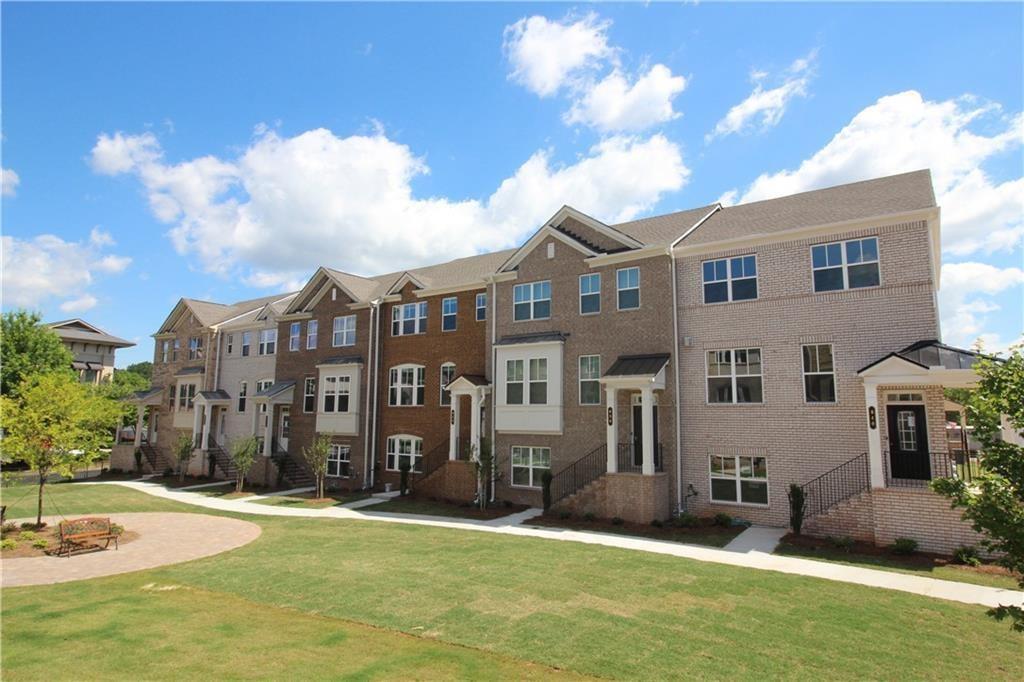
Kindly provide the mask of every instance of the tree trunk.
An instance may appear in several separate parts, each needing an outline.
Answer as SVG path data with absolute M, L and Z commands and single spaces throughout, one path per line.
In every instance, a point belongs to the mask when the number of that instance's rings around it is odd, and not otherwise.
M 244 477 L 240 470 L 236 477 L 236 493 L 241 493 L 243 488 Z
M 325 478 L 323 474 L 318 474 L 317 479 L 317 498 L 322 499 L 325 495 Z
M 41 523 L 42 512 L 43 506 L 43 494 L 44 486 L 46 481 L 47 475 L 41 468 L 39 474 L 39 483 L 37 505 L 37 523 L 36 521 L 37 528 Z

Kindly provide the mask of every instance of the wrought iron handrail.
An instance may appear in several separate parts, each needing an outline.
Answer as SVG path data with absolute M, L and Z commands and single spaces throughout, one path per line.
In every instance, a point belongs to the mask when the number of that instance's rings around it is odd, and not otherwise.
M 553 475 L 550 484 L 551 500 L 553 504 L 574 493 L 606 473 L 607 469 L 607 446 L 602 444 Z
M 420 458 L 420 470 L 413 473 L 421 479 L 425 478 L 443 466 L 449 458 L 449 449 L 450 441 L 446 439 Z
M 863 453 L 809 481 L 801 486 L 805 497 L 805 519 L 823 513 L 837 504 L 858 494 L 870 487 L 870 475 L 868 453 Z
M 906 459 L 897 467 L 893 467 L 892 454 L 888 451 L 883 452 L 883 464 L 885 480 L 888 487 L 927 487 L 930 481 L 939 478 L 954 478 L 970 482 L 974 480 L 981 471 L 981 460 L 977 452 L 960 450 L 929 452 L 926 464 L 918 455 L 911 459 Z M 909 474 L 897 476 L 896 473 Z M 899 469 L 898 473 L 893 471 Z
M 621 473 L 642 473 L 642 464 L 636 464 L 634 459 L 635 449 L 633 443 L 617 443 L 617 471 Z M 656 443 L 654 453 L 654 463 L 656 472 L 664 472 L 664 464 L 662 455 L 664 446 L 660 443 Z

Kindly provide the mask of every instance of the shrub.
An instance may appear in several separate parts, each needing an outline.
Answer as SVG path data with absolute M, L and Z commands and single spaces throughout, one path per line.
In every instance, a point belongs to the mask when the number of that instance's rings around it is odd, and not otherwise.
M 542 495 L 543 507 L 545 510 L 549 509 L 552 503 L 551 494 L 551 489 L 552 475 L 548 469 L 542 473 Z
M 570 519 L 572 514 L 568 511 L 564 511 L 564 510 L 560 512 L 559 517 L 560 518 L 564 520 L 566 519 Z
M 688 513 L 682 513 L 673 520 L 673 524 L 678 527 L 685 528 L 694 528 L 700 526 L 700 520 L 696 515 Z
M 732 517 L 728 514 L 721 512 L 715 514 L 714 519 L 714 524 L 723 527 L 729 527 L 732 522 Z
M 896 539 L 890 548 L 893 553 L 900 555 L 911 555 L 918 549 L 918 542 L 911 538 L 900 537 Z
M 653 519 L 650 525 L 653 527 L 657 528 L 661 528 L 664 526 L 664 522 L 662 520 L 658 519 Z
M 408 495 L 409 489 L 408 483 L 409 483 L 410 466 L 407 461 L 403 461 L 400 465 L 400 495 L 404 496 Z
M 19 539 L 25 541 L 33 541 L 38 538 L 37 534 L 32 531 L 26 530 L 19 533 Z
M 593 522 L 596 518 L 595 514 L 591 512 L 587 512 L 583 514 L 583 520 L 589 522 Z
M 6 539 L 0 540 L 0 549 L 6 550 L 15 548 L 17 544 L 15 540 L 10 538 Z
M 39 538 L 32 542 L 32 547 L 36 549 L 45 549 L 49 546 L 49 541 L 44 538 Z
M 32 522 L 23 522 L 20 526 L 21 529 L 26 530 L 36 530 L 44 528 L 47 525 L 44 523 L 37 524 Z
M 3 534 L 12 533 L 18 530 L 18 525 L 12 522 L 8 522 L 3 524 L 0 528 L 0 533 L 1 531 Z
M 977 548 L 973 546 L 965 545 L 957 548 L 953 554 L 954 563 L 971 566 L 979 566 L 981 562 Z
M 833 548 L 845 551 L 849 551 L 853 546 L 853 539 L 848 536 L 842 536 L 838 537 L 828 536 L 827 541 Z
M 611 523 L 614 525 L 623 525 L 625 522 L 623 518 L 616 516 L 611 519 Z
M 795 535 L 800 535 L 805 516 L 806 506 L 806 500 L 804 491 L 801 486 L 795 483 L 791 483 L 789 488 L 788 495 L 790 510 L 790 525 Z

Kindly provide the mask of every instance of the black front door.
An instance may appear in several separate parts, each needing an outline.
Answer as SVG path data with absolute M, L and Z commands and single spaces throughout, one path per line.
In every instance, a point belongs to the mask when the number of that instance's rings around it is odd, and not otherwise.
M 924 405 L 888 405 L 887 410 L 891 474 L 892 478 L 903 479 L 930 480 L 931 476 Z
M 642 467 L 643 457 L 642 405 L 637 404 L 632 406 L 633 442 L 633 465 L 638 468 Z M 655 445 L 655 454 L 657 458 L 657 447 L 659 435 L 658 428 L 658 410 L 657 405 L 652 406 L 653 437 L 653 441 Z

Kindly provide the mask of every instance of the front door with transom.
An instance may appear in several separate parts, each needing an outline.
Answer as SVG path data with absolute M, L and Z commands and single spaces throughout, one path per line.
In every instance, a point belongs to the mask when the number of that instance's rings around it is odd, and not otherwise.
M 278 431 L 279 435 L 279 443 L 282 450 L 288 452 L 290 431 L 290 407 L 280 407 L 280 418 Z
M 642 408 L 640 395 L 636 395 L 633 400 L 631 414 L 632 454 L 632 462 L 635 467 L 640 468 L 643 462 L 643 431 Z M 658 414 L 658 407 L 656 403 L 652 406 L 653 440 L 655 451 L 654 455 L 656 468 L 659 464 L 659 454 L 657 450 L 659 439 Z
M 925 406 L 897 404 L 887 406 L 887 413 L 890 457 L 891 477 L 897 479 L 929 480 L 931 476 L 925 414 Z

